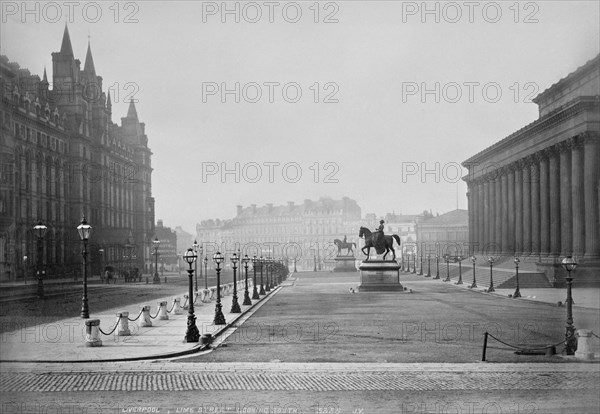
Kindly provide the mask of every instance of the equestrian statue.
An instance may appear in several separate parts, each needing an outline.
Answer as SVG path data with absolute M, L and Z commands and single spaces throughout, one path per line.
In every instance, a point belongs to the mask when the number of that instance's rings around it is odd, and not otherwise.
M 370 251 L 371 247 L 375 248 L 377 254 L 383 254 L 383 261 L 391 249 L 394 261 L 396 258 L 393 243 L 394 239 L 400 247 L 401 243 L 401 240 L 399 236 L 395 234 L 391 235 L 384 235 L 384 220 L 380 220 L 380 226 L 372 233 L 367 227 L 360 227 L 359 238 L 364 236 L 365 244 L 360 250 L 368 257 L 364 261 L 368 261 L 370 257 Z M 365 253 L 365 248 L 368 251 Z
M 338 256 L 341 256 L 341 250 L 343 249 L 347 249 L 347 253 L 346 256 L 354 255 L 353 247 L 356 247 L 356 243 L 352 242 L 347 242 L 347 238 L 345 234 L 343 241 L 338 239 L 334 239 L 334 244 L 337 246 L 338 250 Z

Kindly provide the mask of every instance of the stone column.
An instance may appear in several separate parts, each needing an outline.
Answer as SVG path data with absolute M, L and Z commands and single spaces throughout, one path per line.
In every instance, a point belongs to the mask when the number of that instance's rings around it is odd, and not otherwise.
M 550 255 L 557 258 L 560 254 L 561 248 L 561 232 L 561 217 L 560 213 L 561 203 L 560 172 L 560 154 L 557 146 L 552 146 L 549 158 L 549 187 L 550 195 L 549 199 L 550 205 Z
M 532 161 L 530 156 L 523 161 L 522 176 L 522 196 L 523 214 L 522 218 L 523 224 L 523 228 L 522 237 L 523 243 L 521 251 L 523 256 L 527 256 L 531 254 L 531 231 L 532 227 L 531 218 L 531 181 L 530 166 Z
M 488 252 L 490 249 L 492 244 L 495 243 L 495 233 L 496 211 L 496 204 L 495 181 L 495 176 L 496 172 L 493 172 L 490 178 L 489 183 L 489 191 L 490 195 L 489 200 L 489 212 L 490 210 L 489 219 L 489 225 L 488 248 Z
M 468 206 L 468 242 L 470 243 L 471 247 L 475 241 L 474 234 L 474 213 L 473 204 L 474 200 L 473 189 L 473 185 L 470 181 L 468 184 L 467 196 Z
M 514 211 L 515 217 L 515 255 L 520 255 L 523 250 L 523 240 L 522 236 L 523 232 L 523 214 L 522 191 L 523 173 L 522 175 L 523 163 L 521 159 L 515 163 L 515 207 Z
M 471 182 L 471 187 L 469 191 L 469 199 L 470 205 L 469 216 L 471 220 L 469 225 L 472 225 L 472 229 L 469 230 L 470 236 L 469 240 L 475 252 L 478 241 L 478 193 L 477 182 Z
M 600 239 L 599 194 L 600 156 L 600 135 L 597 133 L 586 132 L 584 138 L 584 188 L 585 210 L 585 258 L 596 258 L 600 257 Z
M 490 185 L 487 176 L 483 184 L 484 188 L 484 220 L 483 222 L 484 234 L 482 246 L 482 251 L 486 251 L 490 239 L 489 226 L 490 217 L 489 204 L 489 189 Z
M 509 213 L 508 206 L 508 188 L 507 184 L 508 178 L 508 170 L 505 166 L 501 171 L 501 187 L 502 209 L 502 218 L 501 222 L 502 227 L 501 234 L 501 250 L 504 254 L 508 254 L 508 248 L 509 244 L 508 239 L 508 217 Z
M 515 198 L 514 196 L 515 192 L 514 188 L 515 176 L 515 168 L 514 164 L 510 164 L 508 172 L 507 184 L 508 198 L 508 246 L 507 251 L 509 254 L 513 254 L 515 250 Z
M 537 153 L 532 157 L 532 164 L 530 165 L 531 199 L 531 255 L 539 255 L 541 251 L 540 232 L 540 172 L 539 163 L 541 159 L 541 154 Z
M 479 252 L 482 252 L 485 241 L 484 233 L 485 225 L 485 218 L 484 195 L 485 194 L 484 187 L 484 181 L 480 178 L 478 181 L 478 234 L 478 248 Z
M 560 161 L 560 232 L 561 248 L 560 252 L 562 256 L 567 256 L 572 254 L 572 221 L 571 180 L 572 173 L 571 168 L 571 149 L 573 141 L 572 138 L 562 142 L 558 145 Z
M 540 161 L 540 238 L 541 245 L 540 246 L 540 255 L 546 257 L 550 255 L 550 211 L 549 188 L 549 177 L 548 172 L 549 164 L 548 155 L 549 151 L 545 148 L 542 153 L 542 158 Z
M 573 239 L 573 255 L 580 258 L 584 253 L 586 228 L 585 227 L 585 213 L 584 184 L 583 173 L 584 169 L 583 146 L 584 142 L 582 137 L 577 137 L 574 141 L 571 157 L 571 189 L 572 211 L 572 221 L 573 227 L 572 231 Z
M 495 232 L 494 242 L 496 245 L 495 249 L 497 253 L 501 253 L 502 251 L 501 247 L 502 243 L 502 216 L 503 212 L 502 207 L 503 200 L 502 199 L 502 189 L 501 182 L 500 169 L 496 172 L 495 185 L 496 202 L 495 209 Z

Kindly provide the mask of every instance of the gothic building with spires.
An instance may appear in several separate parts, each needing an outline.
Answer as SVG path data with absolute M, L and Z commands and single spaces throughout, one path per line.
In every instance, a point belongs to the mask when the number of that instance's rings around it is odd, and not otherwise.
M 42 262 L 49 278 L 76 275 L 81 272 L 81 243 L 76 229 L 84 214 L 92 229 L 88 249 L 93 275 L 108 266 L 122 270 L 128 262 L 146 272 L 151 259 L 151 240 L 154 236 L 154 199 L 151 192 L 151 155 L 144 124 L 139 121 L 135 104 L 130 102 L 127 115 L 121 119 L 121 125 L 113 122 L 111 99 L 102 89 L 102 77 L 97 75 L 89 42 L 83 70 L 80 60 L 75 58 L 68 30 L 65 26 L 60 52 L 52 53 L 52 89 L 45 68 L 42 79 L 0 55 L 0 123 L 1 127 L 0 142 L 0 279 L 7 280 L 30 278 L 38 262 L 37 239 L 33 231 L 34 225 L 40 221 L 48 227 L 43 243 Z

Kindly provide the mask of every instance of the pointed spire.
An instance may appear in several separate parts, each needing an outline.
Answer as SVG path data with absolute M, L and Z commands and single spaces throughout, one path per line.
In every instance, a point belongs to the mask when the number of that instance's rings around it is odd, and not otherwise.
M 132 118 L 137 120 L 138 118 L 137 112 L 133 100 L 130 100 L 129 108 L 128 109 L 127 118 Z
M 96 75 L 93 58 L 92 56 L 90 43 L 88 39 L 88 45 L 85 62 L 84 67 L 84 72 L 91 74 L 95 76 Z
M 108 91 L 107 100 L 106 106 L 109 111 L 110 112 L 112 108 L 112 104 L 111 100 L 110 91 Z
M 44 83 L 48 83 L 46 68 L 44 65 L 43 79 L 42 82 Z
M 61 48 L 60 53 L 65 54 L 71 56 L 73 56 L 73 51 L 69 34 L 68 27 L 65 23 L 65 27 Z

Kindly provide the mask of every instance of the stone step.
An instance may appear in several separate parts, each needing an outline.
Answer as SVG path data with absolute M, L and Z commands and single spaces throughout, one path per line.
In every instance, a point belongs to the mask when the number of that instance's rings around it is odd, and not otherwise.
M 536 272 L 519 272 L 519 288 L 551 288 L 552 286 L 546 277 L 544 273 Z M 516 288 L 516 275 L 502 283 L 497 285 L 498 288 L 502 288 L 511 289 Z

